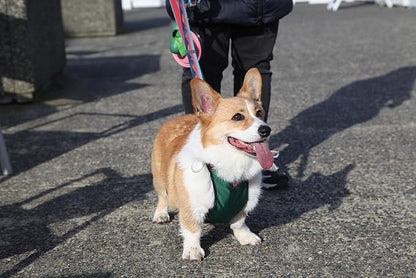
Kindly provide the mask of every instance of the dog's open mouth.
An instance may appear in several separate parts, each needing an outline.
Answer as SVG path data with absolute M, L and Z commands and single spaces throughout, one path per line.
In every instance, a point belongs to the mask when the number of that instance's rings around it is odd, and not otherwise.
M 268 169 L 272 167 L 273 163 L 273 157 L 271 153 L 267 143 L 265 140 L 256 142 L 245 142 L 233 137 L 229 137 L 227 138 L 229 143 L 236 148 L 245 152 L 252 155 L 255 155 L 260 164 L 263 169 Z

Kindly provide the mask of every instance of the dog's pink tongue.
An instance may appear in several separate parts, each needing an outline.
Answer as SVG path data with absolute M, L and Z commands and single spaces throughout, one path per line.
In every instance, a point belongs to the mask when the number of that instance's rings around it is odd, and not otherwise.
M 255 148 L 257 160 L 258 160 L 260 164 L 263 169 L 268 169 L 272 167 L 274 160 L 273 162 L 273 157 L 266 142 L 256 142 L 258 143 L 253 143 L 253 144 Z

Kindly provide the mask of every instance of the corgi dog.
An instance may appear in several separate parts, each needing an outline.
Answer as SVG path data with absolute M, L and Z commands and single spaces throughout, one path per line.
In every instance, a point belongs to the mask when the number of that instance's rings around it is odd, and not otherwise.
M 167 122 L 163 125 L 156 136 L 152 153 L 152 164 L 153 184 L 158 196 L 158 203 L 152 222 L 161 223 L 170 221 L 168 209 L 177 209 L 183 240 L 183 249 L 182 258 L 190 260 L 203 260 L 205 253 L 200 244 L 202 226 L 214 208 L 218 192 L 227 186 L 229 192 L 239 191 L 243 201 L 240 207 L 235 208 L 236 198 L 232 197 L 225 206 L 220 204 L 224 211 L 218 214 L 229 214 L 230 209 L 235 211 L 226 218 L 220 216 L 220 222 L 229 222 L 234 235 L 242 245 L 256 245 L 261 243 L 261 239 L 249 229 L 245 223 L 246 215 L 256 207 L 261 192 L 262 170 L 273 167 L 273 157 L 268 146 L 268 139 L 272 129 L 263 121 L 264 113 L 261 102 L 261 74 L 254 68 L 249 70 L 245 76 L 243 85 L 236 97 L 223 98 L 204 81 L 199 79 L 192 79 L 190 83 L 194 110 L 194 114 L 181 116 Z M 214 186 L 214 178 L 225 181 L 225 185 Z

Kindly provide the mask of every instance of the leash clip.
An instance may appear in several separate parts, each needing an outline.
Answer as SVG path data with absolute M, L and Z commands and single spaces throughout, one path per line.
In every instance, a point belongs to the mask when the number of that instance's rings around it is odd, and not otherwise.
M 200 0 L 185 0 L 184 3 L 185 1 L 185 5 L 188 9 L 189 8 L 195 7 L 198 3 L 199 5 Z

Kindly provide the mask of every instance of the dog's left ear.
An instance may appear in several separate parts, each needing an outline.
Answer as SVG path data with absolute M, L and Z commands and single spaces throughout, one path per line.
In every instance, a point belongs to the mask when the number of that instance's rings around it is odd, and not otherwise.
M 260 101 L 261 99 L 262 87 L 262 78 L 260 73 L 257 68 L 251 68 L 246 74 L 244 80 L 243 85 L 239 92 L 237 96 L 251 99 L 255 101 Z
M 192 104 L 194 109 L 194 113 L 199 113 L 210 114 L 214 113 L 215 110 L 221 97 L 208 83 L 200 79 L 191 79 L 190 84 L 192 95 Z

